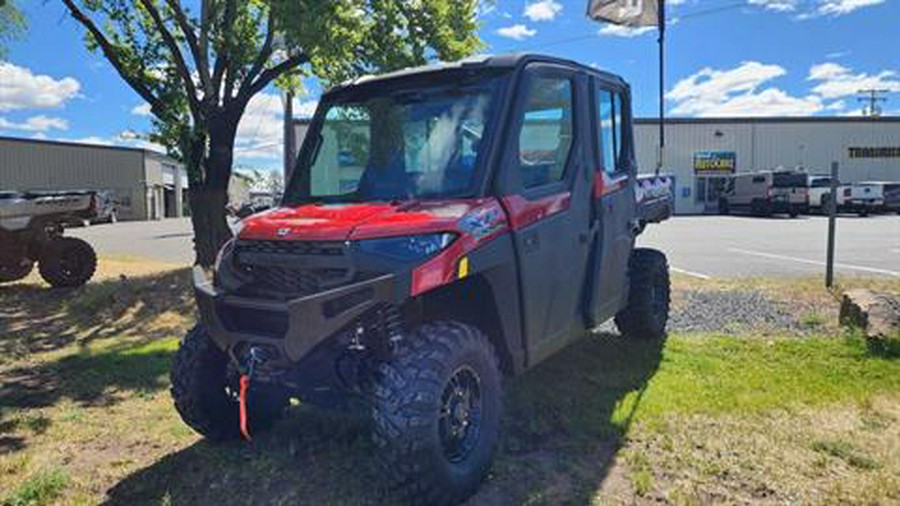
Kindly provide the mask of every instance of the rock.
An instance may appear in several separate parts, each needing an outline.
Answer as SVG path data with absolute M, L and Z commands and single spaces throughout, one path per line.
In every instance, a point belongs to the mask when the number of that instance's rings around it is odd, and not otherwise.
M 840 323 L 845 326 L 858 328 L 863 331 L 870 343 L 881 342 L 880 348 L 894 348 L 900 340 L 900 297 L 882 293 L 877 293 L 867 289 L 854 289 L 846 291 L 843 295 L 840 311 Z

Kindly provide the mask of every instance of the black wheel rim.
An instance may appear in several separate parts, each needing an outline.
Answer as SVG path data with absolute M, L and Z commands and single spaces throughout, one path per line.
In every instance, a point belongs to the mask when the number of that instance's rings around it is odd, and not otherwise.
M 442 393 L 439 426 L 440 439 L 445 456 L 450 462 L 456 463 L 464 460 L 477 445 L 480 434 L 483 404 L 480 386 L 480 379 L 476 372 L 466 365 L 456 370 L 451 376 Z

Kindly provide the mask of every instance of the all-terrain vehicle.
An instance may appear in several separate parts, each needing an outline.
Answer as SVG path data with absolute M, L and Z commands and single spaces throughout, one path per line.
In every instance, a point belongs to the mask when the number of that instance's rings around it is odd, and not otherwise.
M 93 276 L 97 261 L 95 252 L 89 244 L 81 239 L 63 236 L 63 225 L 74 221 L 91 220 L 97 215 L 98 202 L 96 192 L 86 191 L 65 191 L 61 192 L 0 192 L 0 283 L 19 280 L 26 277 L 37 262 L 40 275 L 46 282 L 55 287 L 75 287 L 83 285 Z
M 173 402 L 186 423 L 210 439 L 246 438 L 270 425 L 293 399 L 332 407 L 353 396 L 370 405 L 375 443 L 394 491 L 414 503 L 455 504 L 474 493 L 491 464 L 500 429 L 502 377 L 520 374 L 612 317 L 628 339 L 663 339 L 669 310 L 669 281 L 666 257 L 658 251 L 634 248 L 635 238 L 647 220 L 667 217 L 672 205 L 662 202 L 667 178 L 648 178 L 638 192 L 628 85 L 619 77 L 565 60 L 532 55 L 490 57 L 360 79 L 334 88 L 323 95 L 280 207 L 244 219 L 236 236 L 222 248 L 211 276 L 198 266 L 193 274 L 201 322 L 182 340 L 171 371 Z

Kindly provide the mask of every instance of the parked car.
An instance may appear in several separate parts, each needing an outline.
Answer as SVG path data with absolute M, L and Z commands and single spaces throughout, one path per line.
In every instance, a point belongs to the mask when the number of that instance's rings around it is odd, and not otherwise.
M 187 425 L 214 441 L 249 436 L 273 424 L 292 398 L 329 407 L 341 406 L 346 398 L 364 398 L 373 419 L 374 449 L 394 490 L 410 503 L 458 504 L 474 493 L 489 469 L 499 440 L 502 406 L 501 377 L 520 374 L 611 318 L 628 339 L 660 340 L 665 336 L 670 296 L 668 265 L 664 253 L 634 246 L 643 220 L 663 220 L 670 206 L 661 190 L 647 180 L 638 201 L 630 86 L 620 77 L 563 59 L 534 55 L 488 57 L 370 77 L 339 86 L 323 94 L 280 207 L 243 219 L 235 238 L 222 247 L 212 278 L 199 267 L 193 273 L 200 323 L 184 337 L 171 370 L 174 405 Z M 355 154 L 352 163 L 338 148 L 343 142 Z
M 871 213 L 900 212 L 900 182 L 880 182 L 870 181 L 843 185 L 839 188 L 837 204 L 839 210 L 858 214 L 865 217 Z
M 807 185 L 809 208 L 809 212 L 827 213 L 827 205 L 830 198 L 832 177 L 829 175 L 816 175 L 810 174 L 807 178 Z
M 734 175 L 729 180 L 719 202 L 719 210 L 721 214 L 738 213 L 746 213 L 763 216 L 771 216 L 775 214 L 787 214 L 792 217 L 809 210 L 809 205 L 806 173 L 797 171 L 771 171 L 767 170 Z

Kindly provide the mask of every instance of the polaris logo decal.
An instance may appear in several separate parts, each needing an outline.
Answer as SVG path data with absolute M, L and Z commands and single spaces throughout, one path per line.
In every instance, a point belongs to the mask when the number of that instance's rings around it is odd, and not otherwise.
M 279 237 L 284 237 L 288 235 L 291 231 L 291 229 L 289 228 L 281 228 L 277 229 L 276 234 Z

